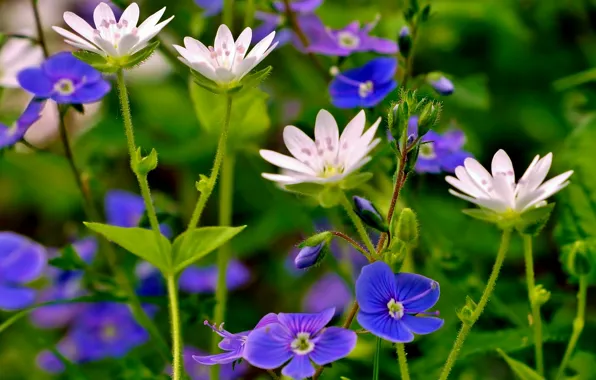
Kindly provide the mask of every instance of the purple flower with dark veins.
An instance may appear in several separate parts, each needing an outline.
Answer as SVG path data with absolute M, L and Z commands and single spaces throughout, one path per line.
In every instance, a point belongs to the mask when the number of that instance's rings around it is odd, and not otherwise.
M 248 336 L 244 349 L 244 357 L 251 365 L 264 369 L 275 369 L 285 364 L 282 370 L 282 375 L 297 379 L 303 379 L 315 375 L 315 369 L 312 362 L 321 366 L 331 363 L 348 355 L 356 345 L 357 337 L 354 331 L 338 327 L 326 327 L 335 314 L 335 308 L 330 308 L 320 313 L 314 314 L 298 313 L 294 314 L 278 313 L 279 323 L 275 323 L 253 330 Z

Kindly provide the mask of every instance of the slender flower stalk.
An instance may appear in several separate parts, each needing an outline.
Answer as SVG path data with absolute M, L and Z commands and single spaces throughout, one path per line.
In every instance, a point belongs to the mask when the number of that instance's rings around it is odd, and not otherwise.
M 349 217 L 356 229 L 368 251 L 367 258 L 372 262 L 372 258 L 376 251 L 374 246 L 368 234 L 364 225 L 361 220 L 358 216 L 354 211 L 351 203 L 346 196 L 342 193 L 341 203 Z
M 397 352 L 399 365 L 400 369 L 401 377 L 402 380 L 410 380 L 410 377 L 408 367 L 406 354 L 405 349 L 405 345 L 402 343 L 396 345 Z
M 206 181 L 204 188 L 201 189 L 201 194 L 197 202 L 187 228 L 189 230 L 196 227 L 199 221 L 206 204 L 216 184 L 220 169 L 224 158 L 229 130 L 232 107 L 232 98 L 228 93 L 227 98 L 225 115 L 223 127 L 219 140 L 216 154 L 210 177 Z
M 379 380 L 380 364 L 380 354 L 382 347 L 382 340 L 381 338 L 377 337 L 376 342 L 376 346 L 373 365 L 373 374 L 372 379 L 375 380 Z
M 455 341 L 455 342 L 441 373 L 439 380 L 446 380 L 448 377 L 456 361 L 460 351 L 467 337 L 473 326 L 482 314 L 487 303 L 493 291 L 502 265 L 506 256 L 506 254 L 510 244 L 511 230 L 505 229 L 502 234 L 501 242 L 493 268 L 486 286 L 479 302 L 474 309 L 469 319 L 462 322 L 462 326 Z
M 219 226 L 230 226 L 232 223 L 233 195 L 233 179 L 235 162 L 235 158 L 231 152 L 225 152 L 226 159 L 223 162 L 219 198 Z M 226 283 L 227 271 L 231 253 L 231 247 L 229 243 L 222 246 L 217 253 L 217 282 L 215 296 L 216 303 L 214 313 L 214 321 L 219 324 L 225 320 L 226 307 L 228 295 L 228 288 Z M 211 378 L 214 380 L 219 379 L 219 366 L 211 366 Z M 219 340 L 217 334 L 214 333 L 211 347 L 213 352 L 217 351 Z
M 182 363 L 182 340 L 180 319 L 178 301 L 178 286 L 176 278 L 173 274 L 167 277 L 167 284 L 168 296 L 171 320 L 172 350 L 173 359 L 172 364 L 172 380 L 178 380 L 182 379 L 183 372 Z
M 578 301 L 576 318 L 573 323 L 573 327 L 572 334 L 567 347 L 562 361 L 556 376 L 556 380 L 562 379 L 566 368 L 584 327 L 586 307 L 588 283 L 588 277 L 585 275 L 579 275 L 579 290 L 577 296 Z
M 542 341 L 542 323 L 540 311 L 540 305 L 534 296 L 535 290 L 535 278 L 533 264 L 532 237 L 524 233 L 523 238 L 524 253 L 526 272 L 526 280 L 528 291 L 528 295 L 532 313 L 532 324 L 534 335 L 535 357 L 537 372 L 544 377 L 543 339 Z

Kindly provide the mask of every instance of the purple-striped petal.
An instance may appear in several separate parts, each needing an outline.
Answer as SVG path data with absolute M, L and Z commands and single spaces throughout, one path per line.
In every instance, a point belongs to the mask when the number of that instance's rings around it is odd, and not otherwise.
M 290 348 L 293 338 L 289 331 L 280 324 L 272 324 L 265 327 L 253 330 L 248 336 L 244 351 L 244 358 L 251 364 L 256 367 L 264 369 L 272 369 L 280 367 L 294 355 Z
M 260 328 L 273 323 L 279 323 L 279 321 L 278 317 L 276 313 L 269 313 L 262 317 L 261 319 L 257 324 L 254 329 Z
M 392 299 L 397 299 L 395 283 L 395 276 L 388 265 L 380 260 L 364 267 L 356 282 L 356 298 L 362 311 L 370 313 L 384 313 L 388 315 L 388 309 L 387 304 Z
M 348 355 L 355 347 L 357 340 L 357 336 L 355 332 L 344 328 L 336 327 L 327 328 L 316 338 L 314 350 L 310 353 L 310 357 L 317 365 L 324 365 L 340 359 Z
M 437 282 L 429 278 L 417 274 L 407 273 L 397 273 L 395 277 L 397 293 L 397 301 L 403 303 L 405 311 L 413 313 L 422 312 L 427 310 L 434 306 L 438 300 L 440 295 L 440 288 Z
M 285 326 L 294 335 L 304 331 L 312 334 L 316 334 L 330 322 L 335 313 L 335 308 L 331 308 L 319 313 L 315 313 L 311 314 L 307 313 L 279 313 L 278 315 L 279 323 Z
M 310 360 L 308 355 L 295 355 L 291 361 L 282 369 L 282 374 L 289 377 L 293 379 L 305 379 L 311 377 L 315 374 L 315 369 Z
M 411 342 L 414 338 L 414 336 L 410 330 L 406 327 L 402 321 L 391 317 L 388 312 L 380 313 L 368 313 L 360 311 L 357 316 L 357 320 L 362 327 L 369 331 L 374 335 L 393 342 L 402 343 Z
M 425 316 L 418 317 L 411 315 L 405 314 L 401 319 L 404 325 L 411 331 L 416 334 L 428 334 L 436 331 L 443 326 L 444 320 L 439 318 L 433 317 L 423 317 Z
M 202 356 L 193 356 L 192 358 L 199 363 L 205 365 L 227 364 L 235 361 L 242 358 L 243 350 L 239 349 L 237 350 L 219 354 Z

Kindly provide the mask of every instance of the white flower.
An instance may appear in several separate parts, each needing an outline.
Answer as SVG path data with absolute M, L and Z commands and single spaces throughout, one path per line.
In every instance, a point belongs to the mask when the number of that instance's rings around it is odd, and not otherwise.
M 340 138 L 337 124 L 333 116 L 327 110 L 320 110 L 317 116 L 315 126 L 315 142 L 295 126 L 286 126 L 283 133 L 284 142 L 289 151 L 294 157 L 287 156 L 270 150 L 261 150 L 260 155 L 269 162 L 284 169 L 281 174 L 262 173 L 264 178 L 286 185 L 305 182 L 324 183 L 338 182 L 364 165 L 372 158 L 367 155 L 379 143 L 381 139 L 374 139 L 381 117 L 364 133 L 366 119 L 364 110 L 361 111 L 347 124 Z
M 276 32 L 272 32 L 255 45 L 248 55 L 246 55 L 252 39 L 252 32 L 251 28 L 244 29 L 236 41 L 228 27 L 222 23 L 218 29 L 213 46 L 206 47 L 203 43 L 190 37 L 184 37 L 184 47 L 173 45 L 181 55 L 180 60 L 188 66 L 205 77 L 219 84 L 229 84 L 240 80 L 265 58 L 277 45 L 277 42 L 271 46 Z
M 66 38 L 65 42 L 77 48 L 90 51 L 105 56 L 117 58 L 128 56 L 134 54 L 148 45 L 148 41 L 160 32 L 162 28 L 172 20 L 174 16 L 162 22 L 158 23 L 165 11 L 165 7 L 148 18 L 138 28 L 139 12 L 139 6 L 135 3 L 130 4 L 121 15 L 120 20 L 116 21 L 113 11 L 107 4 L 102 2 L 94 10 L 94 17 L 95 29 L 80 17 L 71 12 L 64 12 L 64 20 L 79 36 L 60 27 L 54 26 L 54 30 Z
M 26 39 L 16 38 L 9 38 L 0 51 L 0 87 L 15 88 L 20 87 L 17 78 L 17 73 L 26 68 L 39 65 L 43 60 L 43 53 L 41 48 L 30 41 Z
M 492 162 L 492 176 L 476 159 L 468 158 L 464 161 L 464 165 L 456 168 L 455 173 L 457 177 L 447 176 L 446 181 L 464 194 L 451 189 L 448 191 L 452 194 L 463 199 L 500 214 L 510 212 L 521 213 L 531 208 L 545 206 L 547 198 L 560 190 L 569 184 L 568 179 L 574 171 L 568 171 L 553 178 L 543 183 L 549 171 L 552 161 L 552 152 L 541 158 L 536 156 L 526 171 L 516 184 L 513 166 L 509 157 L 503 150 L 499 150 L 494 156 Z

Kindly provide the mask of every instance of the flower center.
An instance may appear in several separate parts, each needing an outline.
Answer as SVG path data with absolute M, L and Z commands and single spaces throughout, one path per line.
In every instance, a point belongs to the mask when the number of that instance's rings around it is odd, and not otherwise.
M 358 47 L 360 43 L 360 38 L 352 33 L 348 31 L 342 31 L 338 33 L 338 43 L 342 48 L 351 49 Z
M 322 174 L 322 175 L 324 178 L 328 178 L 343 173 L 344 169 L 340 167 L 329 165 L 327 166 L 325 166 L 324 170 Z
M 111 341 L 115 339 L 113 338 L 116 338 L 118 332 L 116 326 L 112 324 L 107 324 L 109 325 L 104 326 L 102 330 L 101 335 L 102 339 L 106 341 Z
M 55 83 L 54 87 L 55 88 L 53 89 L 61 95 L 70 95 L 74 93 L 75 89 L 74 83 L 69 79 L 60 79 L 59 81 Z
M 372 94 L 373 90 L 373 82 L 371 81 L 367 81 L 365 82 L 361 83 L 360 82 L 358 91 L 360 98 L 365 98 Z
M 404 309 L 403 305 L 399 302 L 392 298 L 387 304 L 388 310 L 389 310 L 389 314 L 392 318 L 397 319 L 401 319 L 404 314 Z
M 432 159 L 436 158 L 436 154 L 434 148 L 434 143 L 432 142 L 428 142 L 420 145 L 419 156 L 426 159 Z
M 310 333 L 302 332 L 298 333 L 296 339 L 291 343 L 291 347 L 294 352 L 299 355 L 304 355 L 309 353 L 313 351 L 315 346 L 313 342 L 310 339 Z

